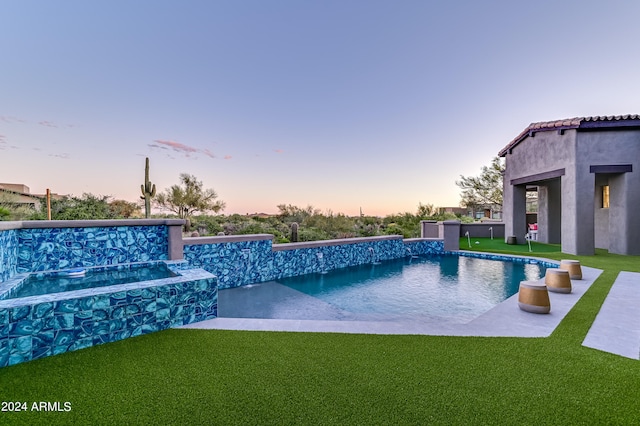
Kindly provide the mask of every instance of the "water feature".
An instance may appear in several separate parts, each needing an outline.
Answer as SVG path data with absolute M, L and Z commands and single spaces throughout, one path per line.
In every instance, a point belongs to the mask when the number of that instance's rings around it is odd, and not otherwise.
M 325 266 L 325 260 L 322 252 L 317 252 L 316 255 L 318 263 L 318 269 L 320 274 L 327 274 L 327 272 Z
M 251 257 L 251 249 L 247 248 L 241 250 L 242 256 L 242 260 L 243 264 L 242 269 L 242 274 L 243 282 L 247 281 L 247 278 L 250 273 L 250 270 L 252 266 Z
M 411 247 L 406 247 L 406 250 L 408 254 L 410 260 L 419 258 L 419 256 L 415 255 L 412 254 L 412 252 Z
M 374 265 L 379 265 L 380 263 L 377 258 L 376 255 L 375 250 L 373 247 L 369 247 L 369 251 L 371 255 L 371 264 Z

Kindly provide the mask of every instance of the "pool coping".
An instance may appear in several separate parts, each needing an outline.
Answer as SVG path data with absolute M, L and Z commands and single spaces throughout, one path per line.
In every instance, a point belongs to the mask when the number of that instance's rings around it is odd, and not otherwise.
M 582 266 L 583 280 L 572 280 L 573 291 L 569 294 L 549 293 L 551 308 L 550 314 L 536 314 L 523 311 L 518 307 L 518 294 L 514 295 L 468 323 L 460 324 L 441 322 L 426 323 L 413 320 L 383 321 L 342 321 L 236 318 L 218 318 L 178 327 L 188 329 L 207 329 L 261 331 L 316 332 L 327 332 L 361 334 L 427 335 L 442 336 L 524 337 L 548 337 L 603 271 L 598 269 Z M 479 255 L 494 258 L 533 260 L 558 265 L 558 261 L 530 256 L 502 255 L 466 251 L 455 254 Z

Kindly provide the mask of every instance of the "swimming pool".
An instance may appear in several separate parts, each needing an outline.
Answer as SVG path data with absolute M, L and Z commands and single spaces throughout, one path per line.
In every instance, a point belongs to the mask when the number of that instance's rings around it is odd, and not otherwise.
M 221 291 L 220 316 L 233 316 L 294 319 L 359 320 L 390 320 L 407 319 L 464 323 L 472 320 L 517 293 L 520 281 L 539 279 L 545 275 L 546 265 L 530 260 L 508 261 L 451 255 L 401 259 L 340 269 L 324 274 L 311 274 L 276 280 L 269 290 L 263 290 L 264 297 L 249 295 L 250 288 L 236 290 L 236 294 L 242 294 L 248 309 L 257 308 L 261 313 L 254 315 L 228 311 Z M 261 284 L 254 290 L 259 293 Z

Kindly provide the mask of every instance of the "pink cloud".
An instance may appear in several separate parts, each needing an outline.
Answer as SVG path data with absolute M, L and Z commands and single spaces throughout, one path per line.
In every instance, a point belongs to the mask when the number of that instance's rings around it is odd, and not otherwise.
M 284 150 L 280 149 L 274 149 L 274 152 L 278 153 L 279 154 L 285 153 L 284 152 Z
M 49 121 L 41 121 L 37 124 L 47 127 L 51 127 L 55 128 L 59 127 L 54 123 Z
M 164 146 L 171 148 L 175 151 L 178 152 L 190 153 L 194 153 L 198 151 L 196 148 L 183 144 L 179 142 L 167 140 L 154 140 L 155 143 Z
M 232 156 L 230 155 L 225 155 L 224 158 L 224 160 L 228 160 L 232 159 Z

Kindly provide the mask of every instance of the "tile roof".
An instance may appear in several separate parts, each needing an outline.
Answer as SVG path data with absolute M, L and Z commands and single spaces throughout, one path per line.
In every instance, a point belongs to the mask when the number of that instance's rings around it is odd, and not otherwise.
M 508 151 L 517 145 L 526 137 L 535 132 L 557 130 L 581 128 L 593 128 L 620 127 L 625 127 L 629 126 L 640 127 L 640 115 L 636 114 L 627 114 L 629 115 L 607 116 L 577 117 L 552 121 L 540 122 L 532 123 L 525 129 L 504 148 L 499 152 L 499 156 L 504 157 Z

